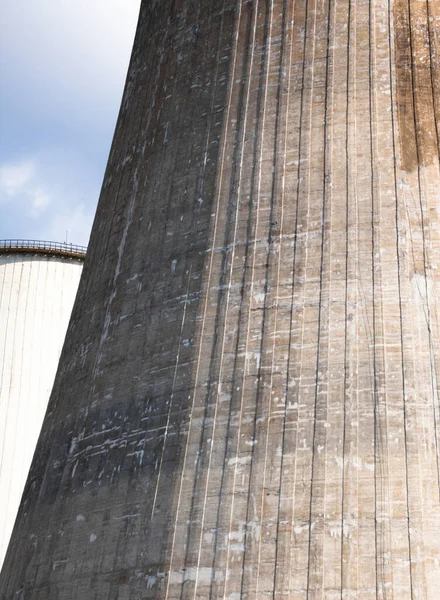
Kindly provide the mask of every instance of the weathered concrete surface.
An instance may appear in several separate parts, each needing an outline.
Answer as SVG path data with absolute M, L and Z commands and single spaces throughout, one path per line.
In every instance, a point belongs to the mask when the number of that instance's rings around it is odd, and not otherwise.
M 130 70 L 83 277 L 50 406 L 2 577 L 1 597 L 30 600 L 244 598 L 436 600 L 440 589 L 440 522 L 438 452 L 439 290 L 439 163 L 438 156 L 440 3 L 436 1 L 322 0 L 246 1 L 232 0 L 150 0 L 143 3 Z

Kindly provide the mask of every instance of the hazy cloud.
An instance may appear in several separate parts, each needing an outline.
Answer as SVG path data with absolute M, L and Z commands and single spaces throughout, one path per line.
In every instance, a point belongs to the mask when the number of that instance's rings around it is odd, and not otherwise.
M 0 201 L 8 201 L 8 197 L 12 197 L 23 189 L 35 173 L 35 165 L 30 161 L 19 162 L 21 163 L 0 165 Z
M 37 0 L 14 0 L 3 5 L 0 26 L 0 237 L 50 238 L 62 242 L 68 229 L 70 242 L 82 244 L 87 243 L 117 116 L 134 35 L 140 0 Z
M 50 198 L 48 194 L 41 189 L 38 188 L 33 191 L 33 201 L 32 205 L 33 209 L 33 216 L 37 217 L 46 209 L 50 202 Z
M 8 223 L 0 224 L 4 231 L 10 231 L 0 237 L 25 237 L 64 241 L 68 230 L 69 241 L 83 245 L 87 244 L 94 213 L 95 204 L 99 194 L 99 182 L 90 183 L 87 173 L 82 173 L 82 166 L 70 156 L 70 160 L 65 160 L 51 153 L 26 159 L 19 162 L 0 165 L 0 204 L 5 212 Z
M 21 204 L 25 214 L 36 219 L 48 206 L 50 202 L 50 196 L 44 189 L 44 184 L 38 179 L 38 171 L 34 160 L 25 160 L 18 163 L 0 165 L 0 203 L 5 204 L 13 202 Z

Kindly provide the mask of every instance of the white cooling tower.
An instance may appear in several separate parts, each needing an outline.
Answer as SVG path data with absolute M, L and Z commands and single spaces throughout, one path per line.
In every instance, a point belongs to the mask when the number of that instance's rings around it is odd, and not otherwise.
M 85 247 L 36 241 L 7 240 L 0 242 L 0 569 L 4 558 L 51 391 L 85 256 Z

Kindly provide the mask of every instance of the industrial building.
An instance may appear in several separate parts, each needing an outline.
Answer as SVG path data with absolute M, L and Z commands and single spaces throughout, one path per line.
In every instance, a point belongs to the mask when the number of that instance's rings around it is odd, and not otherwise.
M 440 364 L 440 195 L 439 144 L 440 102 L 440 2 L 371 0 L 143 0 L 120 111 L 79 290 L 51 398 L 0 581 L 1 600 L 187 600 L 191 599 L 388 600 L 437 600 L 440 596 L 439 380 Z
M 71 245 L 31 240 L 0 240 L 0 363 L 1 367 L 0 388 L 0 569 L 4 558 L 49 399 L 85 256 L 85 248 Z

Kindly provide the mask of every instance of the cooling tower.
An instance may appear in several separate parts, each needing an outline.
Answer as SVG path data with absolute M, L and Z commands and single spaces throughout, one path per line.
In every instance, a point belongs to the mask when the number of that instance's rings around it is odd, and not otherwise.
M 0 363 L 1 367 L 0 384 L 0 569 L 5 555 L 49 399 L 64 338 L 76 293 L 85 255 L 85 249 L 71 245 L 19 240 L 0 241 Z
M 128 77 L 84 270 L 53 392 L 3 571 L 0 597 L 33 600 L 264 599 L 437 600 L 440 588 L 439 421 L 438 377 L 440 366 L 439 235 L 440 3 L 435 1 L 329 0 L 145 0 L 142 5 Z

